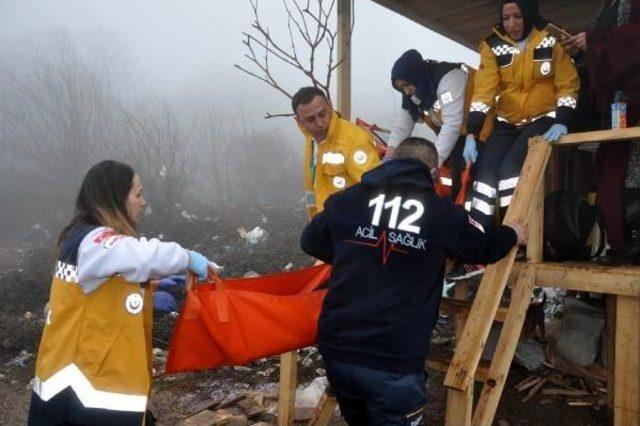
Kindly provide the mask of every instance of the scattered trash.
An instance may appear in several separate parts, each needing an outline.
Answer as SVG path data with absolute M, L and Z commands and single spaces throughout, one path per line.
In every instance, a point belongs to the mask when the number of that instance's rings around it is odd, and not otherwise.
M 165 234 L 161 233 L 159 234 L 158 234 L 157 238 L 160 240 L 164 239 L 164 235 Z
M 437 346 L 442 346 L 450 343 L 454 340 L 450 337 L 446 337 L 436 336 L 431 338 L 431 343 L 432 345 Z
M 245 228 L 243 227 L 238 227 L 237 230 L 238 233 L 241 238 L 245 239 L 247 234 L 247 232 Z
M 216 241 L 220 239 L 220 236 L 217 235 L 212 237 L 211 238 L 212 241 Z
M 249 231 L 245 236 L 246 241 L 251 244 L 257 244 L 257 243 L 266 239 L 266 233 L 263 229 L 258 226 L 256 226 L 253 230 Z
M 190 221 L 197 220 L 197 216 L 195 215 L 189 214 L 186 210 L 182 210 L 181 213 L 181 215 L 185 220 Z
M 243 278 L 253 278 L 258 277 L 261 275 L 254 271 L 249 271 L 243 275 Z
M 23 318 L 28 321 L 32 320 L 34 317 L 33 313 L 29 311 L 28 311 L 24 313 Z
M 287 271 L 291 270 L 294 266 L 294 264 L 290 262 L 283 268 L 286 272 Z
M 5 366 L 11 367 L 16 366 L 24 368 L 25 367 L 25 363 L 30 360 L 33 356 L 33 354 L 25 350 L 22 350 L 19 355 L 14 358 L 6 363 Z
M 264 370 L 260 370 L 255 374 L 266 377 L 271 375 L 271 374 L 275 372 L 275 367 L 271 367 Z
M 164 179 L 167 176 L 168 172 L 167 167 L 164 165 L 162 165 L 158 173 L 159 176 Z
M 252 369 L 248 367 L 244 366 L 234 366 L 233 368 L 235 371 L 250 372 L 252 371 Z
M 326 377 L 322 376 L 316 378 L 308 385 L 302 389 L 296 392 L 296 407 L 316 407 L 321 397 L 325 390 L 328 385 L 328 381 Z
M 570 406 L 585 407 L 590 406 L 597 410 L 603 407 L 607 402 L 607 392 L 603 382 L 594 379 L 573 377 L 567 377 L 557 372 L 547 371 L 541 375 L 533 375 L 528 377 L 515 385 L 515 389 L 525 395 L 522 401 L 524 402 L 528 401 L 538 394 L 544 396 L 539 402 L 544 405 L 552 403 L 559 400 L 564 401 Z
M 265 215 L 261 215 L 261 219 L 262 223 L 266 223 L 264 224 L 268 223 L 268 220 L 266 216 Z

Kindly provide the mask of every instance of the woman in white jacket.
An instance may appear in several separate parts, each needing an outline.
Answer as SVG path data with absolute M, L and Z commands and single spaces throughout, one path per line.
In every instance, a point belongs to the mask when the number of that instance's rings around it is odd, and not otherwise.
M 138 237 L 136 226 L 146 204 L 140 179 L 129 165 L 113 161 L 103 161 L 93 166 L 86 175 L 77 198 L 75 216 L 61 233 L 58 242 L 59 255 L 51 285 L 50 304 L 36 363 L 36 374 L 29 416 L 29 425 L 97 425 L 116 424 L 129 425 L 154 424 L 153 416 L 146 410 L 152 377 L 151 332 L 153 309 L 153 290 L 147 281 L 189 269 L 205 280 L 210 263 L 202 254 L 186 250 L 176 243 Z

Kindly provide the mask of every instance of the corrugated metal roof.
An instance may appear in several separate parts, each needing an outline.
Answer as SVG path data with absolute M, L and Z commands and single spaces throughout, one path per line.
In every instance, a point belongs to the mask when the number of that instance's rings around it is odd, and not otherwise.
M 420 0 L 372 0 L 375 2 L 420 24 L 476 51 L 480 39 L 489 33 L 492 26 L 496 24 L 498 19 L 498 0 L 442 0 L 438 1 Z M 586 29 L 590 26 L 601 4 L 600 0 L 544 0 L 539 2 L 541 14 L 549 20 L 573 33 Z

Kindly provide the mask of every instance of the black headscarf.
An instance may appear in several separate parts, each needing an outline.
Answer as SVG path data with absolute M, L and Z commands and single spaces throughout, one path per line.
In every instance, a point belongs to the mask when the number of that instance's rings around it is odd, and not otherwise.
M 426 62 L 418 51 L 411 49 L 402 54 L 400 58 L 393 64 L 391 75 L 391 81 L 394 88 L 403 94 L 402 103 L 402 108 L 409 111 L 415 121 L 419 116 L 419 105 L 417 105 L 394 84 L 397 79 L 402 79 L 415 86 L 416 86 L 415 96 L 420 99 L 422 105 L 430 106 L 436 101 L 436 89 L 426 66 Z
M 538 0 L 500 0 L 498 29 L 503 33 L 506 33 L 502 21 L 502 13 L 504 5 L 508 3 L 516 3 L 519 7 L 522 13 L 524 21 L 524 28 L 522 38 L 515 41 L 520 41 L 528 37 L 534 25 L 540 29 L 546 25 L 546 21 L 538 13 L 539 6 L 538 5 Z

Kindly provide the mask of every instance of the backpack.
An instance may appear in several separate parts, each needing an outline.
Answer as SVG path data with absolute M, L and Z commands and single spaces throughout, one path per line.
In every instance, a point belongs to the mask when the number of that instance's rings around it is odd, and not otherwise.
M 544 212 L 544 260 L 561 261 L 571 260 L 576 261 L 585 261 L 599 256 L 605 248 L 605 238 L 601 212 L 599 206 L 589 204 L 585 196 L 561 190 L 551 193 L 545 197 Z M 593 231 L 593 238 L 590 240 Z

